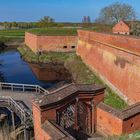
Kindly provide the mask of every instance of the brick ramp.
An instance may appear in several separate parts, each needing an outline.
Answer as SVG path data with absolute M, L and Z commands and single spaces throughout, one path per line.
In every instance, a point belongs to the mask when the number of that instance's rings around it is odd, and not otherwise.
M 18 92 L 4 91 L 0 91 L 0 96 L 4 96 L 11 97 L 15 100 L 23 101 L 27 107 L 31 110 L 32 110 L 32 100 L 39 95 L 41 94 L 33 93 L 29 92 L 31 93 L 23 92 Z

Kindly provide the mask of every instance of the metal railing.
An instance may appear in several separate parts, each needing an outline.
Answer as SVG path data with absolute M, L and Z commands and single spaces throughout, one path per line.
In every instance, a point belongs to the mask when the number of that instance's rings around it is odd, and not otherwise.
M 0 96 L 0 102 L 3 102 L 7 103 L 8 106 L 6 107 L 9 108 L 11 111 L 11 114 L 13 114 L 12 112 L 15 112 L 19 117 L 22 123 L 21 123 L 22 125 L 20 126 L 23 126 L 24 138 L 24 140 L 28 140 L 29 138 L 27 136 L 27 132 L 26 128 L 30 127 L 31 126 L 32 128 L 33 122 L 32 123 L 33 119 L 32 112 L 28 109 L 22 106 L 20 106 L 18 101 L 16 101 L 10 97 L 6 96 Z M 14 129 L 14 133 L 15 135 L 15 131 Z M 14 118 L 13 116 L 12 118 Z M 14 121 L 13 119 L 12 121 Z
M 8 103 L 7 104 L 10 108 L 11 109 L 17 114 L 18 114 L 22 122 L 26 123 L 27 119 L 32 119 L 32 112 L 31 111 L 24 108 L 19 105 L 18 102 L 17 102 L 12 98 L 8 96 L 0 96 L 0 101 L 4 102 Z
M 38 93 L 49 94 L 49 92 L 45 89 L 41 87 L 38 85 L 34 85 L 24 84 L 10 83 L 6 83 L 0 82 L 0 90 L 8 90 L 13 91 L 28 92 L 33 92 Z

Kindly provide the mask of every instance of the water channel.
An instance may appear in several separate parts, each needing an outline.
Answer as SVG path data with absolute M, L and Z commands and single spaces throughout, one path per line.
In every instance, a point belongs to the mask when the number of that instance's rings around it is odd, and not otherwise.
M 39 85 L 44 88 L 48 88 L 52 87 L 60 82 L 70 82 L 71 80 L 71 76 L 69 72 L 65 68 L 63 65 L 45 64 L 30 64 L 22 60 L 22 59 L 19 53 L 16 49 L 11 49 L 13 50 L 6 50 L 0 53 L 0 82 L 13 83 L 26 84 Z

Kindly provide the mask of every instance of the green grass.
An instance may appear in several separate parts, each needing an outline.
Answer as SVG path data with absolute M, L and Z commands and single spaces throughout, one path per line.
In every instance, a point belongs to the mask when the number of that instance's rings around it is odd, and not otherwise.
M 125 100 L 123 100 L 115 93 L 106 85 L 106 94 L 104 102 L 108 105 L 112 106 L 114 108 L 119 109 L 123 109 L 127 107 L 127 103 L 125 102 L 123 101 Z
M 72 29 L 74 28 L 69 29 L 59 28 L 40 28 L 38 29 L 32 29 L 27 32 L 29 32 L 33 33 L 37 35 L 41 35 L 56 36 L 76 36 L 77 34 L 77 29 Z
M 69 71 L 72 75 L 74 82 L 80 84 L 94 84 L 92 83 L 100 84 L 104 85 L 106 87 L 105 94 L 105 98 L 104 102 L 109 105 L 117 109 L 124 109 L 128 105 L 116 94 L 105 84 L 100 80 L 100 78 L 95 75 L 82 61 L 80 57 L 79 57 L 74 53 L 67 53 L 53 52 L 49 52 L 45 54 L 43 54 L 39 56 L 33 53 L 28 47 L 24 46 L 18 48 L 19 52 L 20 52 L 23 59 L 29 62 L 36 63 L 60 63 L 64 64 L 64 65 Z
M 140 140 L 140 131 L 137 131 L 133 133 L 128 135 L 116 136 L 111 137 L 104 139 L 107 140 Z
M 25 34 L 25 32 L 26 30 L 21 29 L 23 30 L 19 29 L 21 30 L 16 29 L 18 30 L 0 30 L 0 37 L 14 38 L 24 38 Z

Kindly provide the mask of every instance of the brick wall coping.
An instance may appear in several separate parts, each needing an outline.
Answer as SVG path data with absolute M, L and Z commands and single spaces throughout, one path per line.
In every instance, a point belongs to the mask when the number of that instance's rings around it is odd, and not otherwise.
M 70 140 L 77 140 L 74 138 L 68 133 L 58 125 L 54 122 L 56 121 L 48 121 L 48 120 L 44 122 L 42 126 L 42 128 L 52 139 L 57 140 L 55 139 L 59 140 L 57 139 Z
M 89 32 L 93 33 L 91 32 L 95 33 L 108 35 L 117 36 L 121 37 L 128 38 L 140 39 L 140 37 L 132 35 L 119 34 L 115 34 L 111 32 L 97 32 L 93 30 L 87 30 L 89 29 L 84 30 L 80 29 L 77 31 L 85 31 Z
M 140 103 L 135 104 L 128 107 L 126 109 L 120 110 L 115 109 L 110 106 L 105 104 L 105 103 L 102 102 L 98 104 L 98 106 L 101 110 L 102 109 L 107 112 L 123 120 L 125 120 L 134 116 L 138 114 L 140 114 Z
M 99 85 L 88 85 L 83 84 L 79 85 L 72 83 L 57 89 L 51 92 L 47 95 L 45 95 L 42 97 L 37 98 L 34 102 L 40 107 L 46 106 L 50 107 L 48 106 L 53 106 L 55 104 L 59 104 L 59 103 L 64 101 L 64 100 L 69 98 L 70 97 L 74 96 L 74 97 L 78 95 L 78 94 L 83 92 L 85 94 L 96 94 L 94 95 L 101 94 L 98 92 L 104 91 L 105 88 L 103 86 Z

